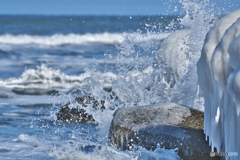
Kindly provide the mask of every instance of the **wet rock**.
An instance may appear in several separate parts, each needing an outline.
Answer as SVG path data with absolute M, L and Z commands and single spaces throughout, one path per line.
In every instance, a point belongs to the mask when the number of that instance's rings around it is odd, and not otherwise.
M 81 108 L 80 109 L 80 105 L 83 107 L 88 107 L 89 103 L 93 108 L 98 109 L 98 106 L 101 105 L 100 109 L 104 110 L 105 109 L 104 102 L 105 101 L 101 101 L 101 104 L 92 97 L 88 96 L 84 96 L 82 99 L 81 97 L 75 98 L 75 99 L 73 103 L 76 102 L 79 104 L 76 108 L 69 108 L 70 102 L 69 102 L 64 106 L 61 108 L 57 116 L 57 120 L 71 123 L 69 122 L 79 122 L 77 123 L 91 122 L 95 121 L 92 115 L 88 114 L 85 109 Z
M 179 156 L 183 159 L 188 159 L 192 160 L 201 159 L 217 159 L 220 157 L 211 158 L 210 155 L 211 149 L 207 141 L 205 141 L 205 136 L 203 130 L 203 119 L 204 115 L 203 112 L 186 107 L 173 103 L 168 103 L 166 104 L 154 105 L 130 108 L 123 108 L 116 111 L 114 115 L 109 133 L 109 143 L 115 146 L 124 150 L 130 149 L 137 149 L 133 146 L 141 146 L 149 150 L 154 149 L 158 146 L 163 147 L 166 149 L 173 149 L 178 148 L 178 152 Z

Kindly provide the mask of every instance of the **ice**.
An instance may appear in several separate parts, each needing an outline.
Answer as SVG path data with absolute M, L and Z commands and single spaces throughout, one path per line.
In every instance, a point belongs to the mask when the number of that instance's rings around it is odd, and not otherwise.
M 190 31 L 191 30 L 180 30 L 175 32 L 166 38 L 164 40 L 161 45 L 161 47 L 157 52 L 155 55 L 155 61 L 160 65 L 166 63 L 171 66 L 172 69 L 177 78 L 177 80 L 179 80 L 186 74 L 186 70 L 188 61 L 187 55 L 188 54 L 184 53 L 189 51 L 189 45 L 185 45 L 188 44 L 189 44 L 190 39 L 189 39 L 185 37 L 189 37 Z
M 212 29 L 207 34 L 200 58 L 197 64 L 198 80 L 200 87 L 205 96 L 205 114 L 204 127 L 205 135 L 209 137 L 209 141 L 212 146 L 212 150 L 216 147 L 217 151 L 234 152 L 240 153 L 240 137 L 238 136 L 240 133 L 240 119 L 239 115 L 240 111 L 239 104 L 240 106 L 240 99 L 239 95 L 240 91 L 240 76 L 239 72 L 240 52 L 240 14 L 240 10 L 235 10 L 218 21 Z M 234 159 L 234 157 L 226 157 L 230 159 Z

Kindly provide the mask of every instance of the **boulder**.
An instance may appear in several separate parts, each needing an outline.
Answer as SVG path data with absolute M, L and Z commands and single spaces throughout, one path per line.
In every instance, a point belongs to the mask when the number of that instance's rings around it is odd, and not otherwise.
M 135 146 L 141 146 L 149 150 L 154 150 L 157 146 L 164 147 L 167 149 L 174 149 L 178 148 L 178 152 L 179 156 L 183 159 L 218 159 L 219 157 L 210 158 L 211 148 L 205 138 L 203 130 L 203 126 L 204 116 L 203 112 L 190 108 L 173 103 L 168 103 L 166 104 L 162 104 L 145 106 L 130 108 L 126 108 L 118 109 L 114 114 L 109 133 L 109 143 L 123 150 L 132 149 L 136 149 Z

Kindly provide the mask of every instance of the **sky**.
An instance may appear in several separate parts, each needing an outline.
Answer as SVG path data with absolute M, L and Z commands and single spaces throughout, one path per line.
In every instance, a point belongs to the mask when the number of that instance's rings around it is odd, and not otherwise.
M 172 14 L 177 15 L 184 12 L 182 10 L 182 4 L 178 1 L 202 1 L 200 0 L 0 0 L 0 14 L 4 14 L 19 15 L 23 14 L 46 15 L 170 15 Z M 231 11 L 240 8 L 240 0 L 208 0 L 210 4 L 214 4 L 215 8 L 215 13 L 226 14 Z

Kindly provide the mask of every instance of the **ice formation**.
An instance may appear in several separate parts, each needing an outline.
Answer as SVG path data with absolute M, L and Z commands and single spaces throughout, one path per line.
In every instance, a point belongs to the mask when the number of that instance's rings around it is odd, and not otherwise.
M 175 32 L 166 38 L 164 40 L 161 45 L 161 48 L 156 52 L 155 57 L 155 62 L 159 65 L 165 65 L 165 63 L 169 64 L 170 65 L 172 70 L 178 81 L 186 74 L 186 65 L 187 64 L 183 63 L 187 58 L 187 54 L 183 52 L 185 52 L 189 51 L 189 45 L 185 45 L 188 44 L 189 44 L 189 39 L 185 37 L 188 37 L 190 33 L 190 30 L 180 30 Z M 165 66 L 160 66 L 163 67 Z
M 204 131 L 206 135 L 206 138 L 209 137 L 209 142 L 212 147 L 212 151 L 216 147 L 217 151 L 236 152 L 240 153 L 240 89 L 240 19 L 240 9 L 230 13 L 218 21 L 212 29 L 207 34 L 200 58 L 197 64 L 198 81 L 201 89 L 205 96 L 205 104 Z

